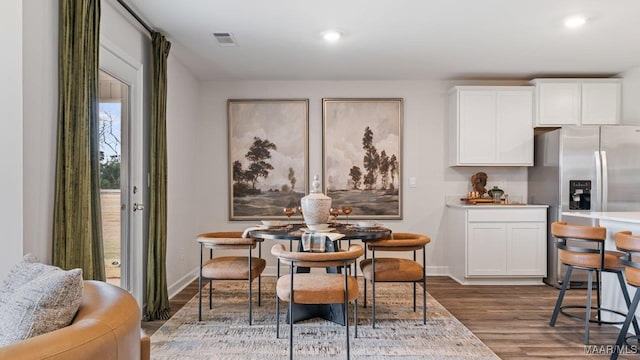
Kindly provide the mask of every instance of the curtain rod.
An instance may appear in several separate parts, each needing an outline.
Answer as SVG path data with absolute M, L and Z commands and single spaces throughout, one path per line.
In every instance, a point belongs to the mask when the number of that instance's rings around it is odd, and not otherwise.
M 139 22 L 149 33 L 149 34 L 153 34 L 155 30 L 151 27 L 140 18 L 124 1 L 125 0 L 117 0 L 117 2 Z

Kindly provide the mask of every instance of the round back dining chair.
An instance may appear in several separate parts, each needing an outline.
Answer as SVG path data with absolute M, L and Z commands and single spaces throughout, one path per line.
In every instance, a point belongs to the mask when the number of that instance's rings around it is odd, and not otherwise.
M 276 337 L 279 337 L 279 300 L 289 302 L 289 358 L 293 360 L 293 336 L 294 310 L 293 303 L 302 304 L 344 304 L 344 318 L 346 337 L 346 358 L 350 359 L 348 302 L 354 301 L 354 332 L 357 339 L 357 299 L 359 291 L 356 278 L 345 271 L 349 265 L 355 262 L 364 252 L 361 245 L 351 245 L 348 249 L 334 252 L 288 252 L 282 244 L 277 244 L 272 247 L 271 252 L 281 262 L 290 266 L 290 273 L 278 278 L 276 288 Z M 321 268 L 334 267 L 342 267 L 344 273 L 327 273 L 321 272 L 299 273 L 295 272 L 297 267 Z
M 423 303 L 423 324 L 426 324 L 426 255 L 425 246 L 431 241 L 429 237 L 420 234 L 406 233 L 393 233 L 389 239 L 374 240 L 366 241 L 367 248 L 372 252 L 371 258 L 367 259 L 365 254 L 365 259 L 360 262 L 360 267 L 363 273 L 365 279 L 364 296 L 364 306 L 366 307 L 366 298 L 367 282 L 372 282 L 372 327 L 375 328 L 376 320 L 376 282 L 413 282 L 413 311 L 416 312 L 416 283 L 422 283 Z M 413 252 L 413 260 L 403 258 L 391 257 L 379 257 L 376 252 Z M 416 252 L 422 250 L 422 265 L 416 259 Z
M 209 280 L 209 309 L 212 309 L 213 280 L 244 280 L 248 281 L 249 311 L 249 324 L 252 325 L 252 281 L 258 277 L 258 305 L 261 305 L 261 275 L 266 266 L 266 260 L 261 258 L 261 247 L 262 239 L 250 238 L 242 238 L 242 232 L 213 232 L 200 234 L 197 239 L 201 246 L 200 253 L 199 289 L 198 293 L 199 301 L 198 321 L 202 321 L 202 293 L 203 281 Z M 228 250 L 248 250 L 247 256 L 229 255 L 231 256 L 214 256 L 214 252 Z M 203 256 L 204 249 L 209 249 L 209 259 L 205 262 Z M 252 256 L 252 250 L 256 248 L 257 244 L 259 252 L 258 257 Z

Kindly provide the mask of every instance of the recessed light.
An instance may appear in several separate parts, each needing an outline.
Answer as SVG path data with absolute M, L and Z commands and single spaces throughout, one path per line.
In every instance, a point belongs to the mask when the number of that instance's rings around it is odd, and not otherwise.
M 586 16 L 580 15 L 577 15 L 566 18 L 564 23 L 565 27 L 570 28 L 576 28 L 581 26 L 585 24 L 587 20 Z
M 333 42 L 337 41 L 338 40 L 342 37 L 342 33 L 338 31 L 330 30 L 323 33 L 323 37 L 326 41 Z

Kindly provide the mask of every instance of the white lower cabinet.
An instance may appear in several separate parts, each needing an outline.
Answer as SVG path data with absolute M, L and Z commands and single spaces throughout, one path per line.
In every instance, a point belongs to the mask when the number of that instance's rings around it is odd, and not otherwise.
M 505 206 L 487 208 L 467 207 L 449 208 L 448 214 L 449 244 L 449 266 L 452 277 L 462 284 L 539 283 L 546 274 L 546 207 L 524 207 L 512 208 Z

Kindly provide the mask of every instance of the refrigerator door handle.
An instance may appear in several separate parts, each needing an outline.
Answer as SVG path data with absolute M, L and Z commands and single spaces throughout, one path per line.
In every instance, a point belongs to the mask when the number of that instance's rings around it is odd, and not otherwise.
M 591 211 L 603 211 L 602 208 L 603 201 L 602 196 L 603 192 L 602 191 L 602 161 L 600 151 L 594 151 L 595 169 L 596 172 L 595 177 L 595 204 L 591 207 Z M 592 195 L 593 197 L 593 190 Z
M 600 151 L 601 155 L 601 164 L 602 162 L 601 171 L 601 202 L 601 211 L 607 211 L 608 193 L 608 177 L 607 156 L 606 151 Z

